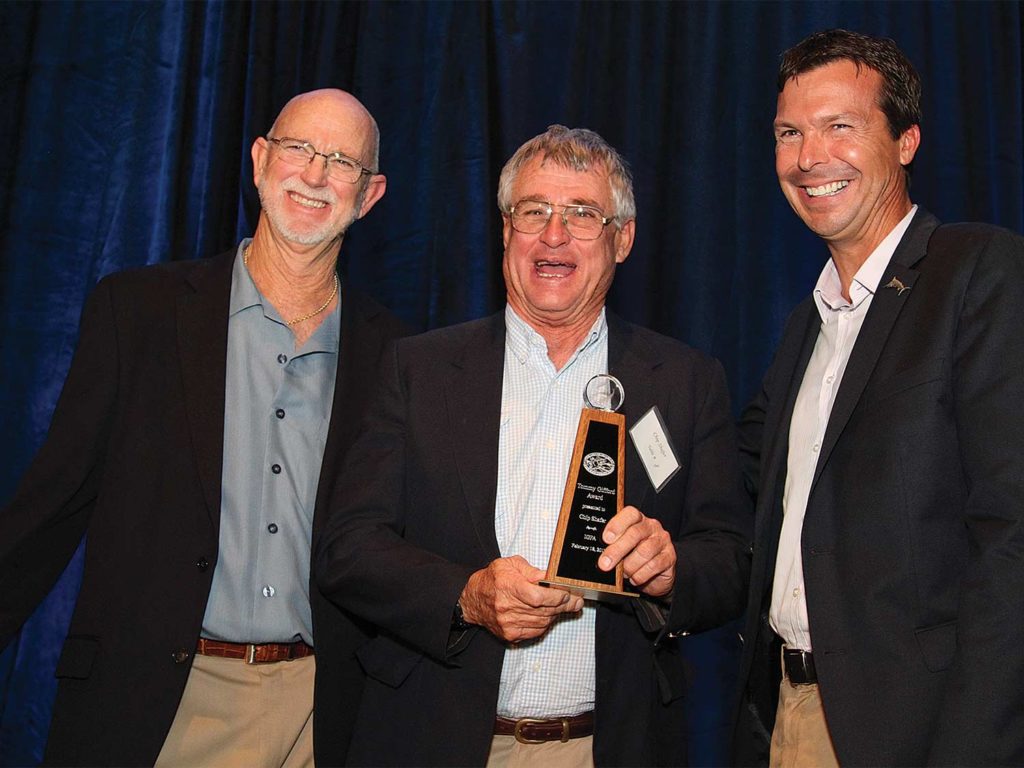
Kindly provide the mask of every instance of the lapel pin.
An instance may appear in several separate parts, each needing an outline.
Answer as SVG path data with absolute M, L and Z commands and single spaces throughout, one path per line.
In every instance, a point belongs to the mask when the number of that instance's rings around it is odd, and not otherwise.
M 897 290 L 898 296 L 901 296 L 903 292 L 909 290 L 913 286 L 908 286 L 901 282 L 895 275 L 884 287 L 887 288 L 892 288 Z

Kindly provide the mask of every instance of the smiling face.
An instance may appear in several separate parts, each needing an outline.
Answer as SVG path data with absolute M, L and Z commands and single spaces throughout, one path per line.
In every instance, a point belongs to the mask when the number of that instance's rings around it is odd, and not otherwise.
M 609 217 L 615 214 L 607 173 L 600 165 L 583 172 L 555 165 L 538 154 L 520 169 L 513 183 L 511 199 L 514 204 L 527 199 L 551 203 L 557 208 L 545 228 L 537 234 L 524 234 L 513 229 L 509 215 L 503 213 L 503 236 L 504 246 L 503 271 L 509 304 L 520 317 L 543 334 L 544 329 L 590 327 L 602 308 L 613 278 L 616 265 L 625 261 L 633 244 L 634 220 L 629 220 L 619 228 L 610 222 L 596 240 L 576 240 L 570 235 L 557 212 L 561 206 L 575 204 L 596 207 Z
M 810 229 L 828 242 L 834 253 L 846 252 L 865 259 L 911 208 L 903 168 L 914 158 L 921 137 L 916 124 L 894 140 L 877 100 L 882 77 L 874 70 L 844 59 L 813 69 L 789 80 L 778 98 L 774 130 L 776 141 L 776 169 L 780 185 L 792 208 Z
M 319 154 L 306 166 L 292 165 L 283 158 L 279 147 L 260 137 L 253 144 L 254 181 L 258 189 L 263 211 L 272 234 L 277 238 L 298 246 L 316 246 L 339 240 L 351 223 L 367 213 L 385 191 L 386 181 L 384 175 L 363 176 L 356 184 L 329 178 Z M 287 137 L 309 142 L 321 153 L 339 152 L 358 160 L 368 169 L 374 166 L 374 134 L 371 119 L 363 106 L 352 95 L 336 90 L 323 90 L 304 94 L 293 99 L 283 109 L 269 134 L 275 138 Z

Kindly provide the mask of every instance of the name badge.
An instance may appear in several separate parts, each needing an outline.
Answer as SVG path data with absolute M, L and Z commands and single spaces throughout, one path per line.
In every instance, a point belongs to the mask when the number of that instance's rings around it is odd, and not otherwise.
M 660 491 L 681 467 L 673 448 L 664 423 L 656 404 L 650 409 L 628 430 L 647 474 L 656 492 Z

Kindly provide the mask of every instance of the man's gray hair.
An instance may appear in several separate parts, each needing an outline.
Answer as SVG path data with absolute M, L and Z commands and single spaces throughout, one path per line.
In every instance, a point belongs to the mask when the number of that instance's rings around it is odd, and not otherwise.
M 582 172 L 595 169 L 603 169 L 608 174 L 614 211 L 613 219 L 618 227 L 637 216 L 632 184 L 632 175 L 626 162 L 616 150 L 612 147 L 596 132 L 582 128 L 571 129 L 557 124 L 551 126 L 543 133 L 524 143 L 506 163 L 500 175 L 497 199 L 499 209 L 507 214 L 516 201 L 511 201 L 512 189 L 520 169 L 537 155 L 558 166 Z

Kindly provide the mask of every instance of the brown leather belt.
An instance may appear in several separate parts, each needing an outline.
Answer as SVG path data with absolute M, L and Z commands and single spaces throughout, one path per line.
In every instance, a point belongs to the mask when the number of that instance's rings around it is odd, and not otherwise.
M 196 654 L 243 660 L 248 664 L 261 664 L 292 660 L 307 657 L 314 655 L 314 648 L 303 642 L 285 643 L 248 644 L 222 641 L 205 638 L 200 638 L 196 650 Z
M 540 719 L 532 718 L 512 719 L 499 716 L 495 717 L 494 735 L 512 735 L 520 743 L 531 744 L 555 741 L 565 742 L 572 739 L 593 735 L 593 712 L 589 711 L 575 716 L 563 718 Z

